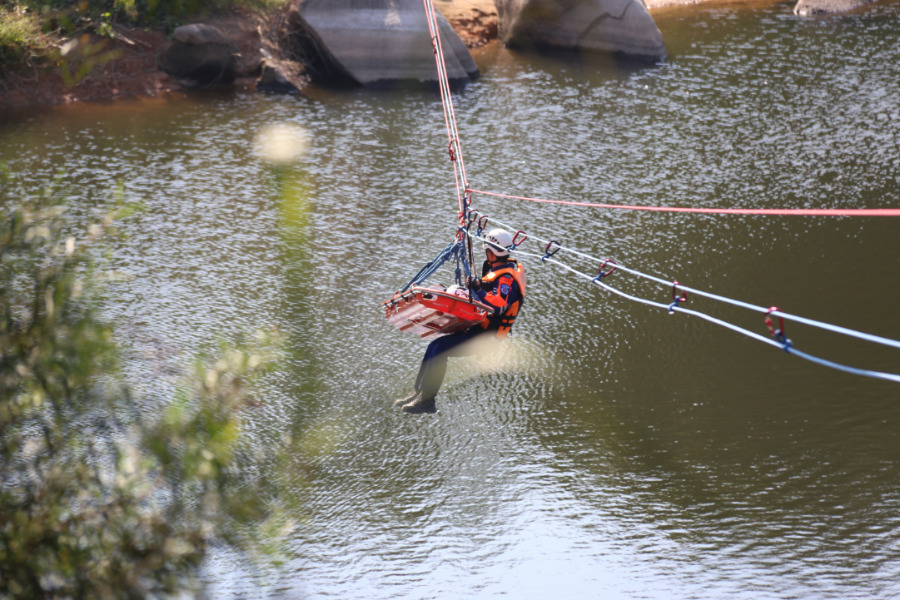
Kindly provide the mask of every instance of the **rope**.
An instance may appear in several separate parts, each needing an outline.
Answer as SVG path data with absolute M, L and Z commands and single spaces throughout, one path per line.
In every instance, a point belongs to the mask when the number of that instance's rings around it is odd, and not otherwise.
M 469 193 L 508 199 L 545 203 L 594 208 L 662 212 L 713 214 L 752 215 L 787 216 L 878 217 L 900 217 L 900 208 L 879 208 L 835 209 L 820 208 L 816 209 L 803 209 L 779 208 L 775 209 L 753 208 L 711 208 L 625 205 L 585 202 L 536 198 L 469 189 Z
M 858 368 L 838 363 L 798 350 L 784 334 L 783 327 L 776 329 L 769 325 L 773 338 L 765 336 L 701 311 L 685 308 L 680 303 L 686 296 L 685 291 L 714 300 L 764 313 L 767 320 L 772 316 L 790 320 L 837 333 L 900 349 L 900 341 L 873 335 L 786 313 L 772 307 L 768 309 L 689 287 L 629 268 L 616 262 L 615 269 L 673 288 L 673 302 L 668 304 L 633 295 L 604 283 L 602 269 L 612 261 L 595 257 L 560 245 L 554 241 L 532 236 L 534 240 L 547 243 L 547 251 L 542 255 L 511 248 L 511 252 L 521 256 L 537 259 L 544 263 L 549 262 L 597 285 L 603 289 L 626 299 L 646 305 L 666 310 L 671 314 L 677 312 L 696 317 L 780 349 L 799 358 L 830 368 L 857 375 L 900 383 L 900 375 Z M 560 250 L 601 264 L 601 275 L 594 276 L 580 271 L 552 257 Z M 490 217 L 491 222 L 511 230 L 516 228 Z M 550 244 L 556 244 L 557 248 L 549 252 Z M 468 233 L 472 237 L 483 240 L 479 235 Z M 677 290 L 683 291 L 680 298 L 675 295 Z
M 545 255 L 538 255 L 518 250 L 515 243 L 510 250 L 520 255 L 538 258 L 543 262 L 550 262 L 594 283 L 603 289 L 635 302 L 667 310 L 671 314 L 678 312 L 697 317 L 767 344 L 777 347 L 794 356 L 834 369 L 853 374 L 896 382 L 900 382 L 900 375 L 856 368 L 814 356 L 796 349 L 784 333 L 783 320 L 786 319 L 875 343 L 900 348 L 898 341 L 857 331 L 786 313 L 773 306 L 766 308 L 681 285 L 615 263 L 615 267 L 604 273 L 605 266 L 612 261 L 604 260 L 561 246 L 553 240 L 541 240 L 547 243 Z M 482 239 L 483 222 L 480 218 L 476 234 L 469 232 L 468 210 L 473 194 L 525 201 L 605 209 L 710 214 L 790 216 L 899 217 L 900 209 L 894 208 L 871 209 L 764 209 L 679 207 L 623 205 L 533 198 L 471 189 L 468 182 L 435 10 L 432 0 L 423 0 L 435 59 L 448 143 L 448 153 L 453 164 L 457 195 L 459 224 L 457 239 L 421 270 L 400 292 L 424 280 L 452 256 L 457 256 L 456 279 L 460 282 L 460 259 L 468 277 L 469 263 L 473 261 L 471 239 Z M 774 340 L 703 312 L 685 308 L 680 305 L 687 297 L 687 292 L 742 308 L 764 313 L 766 323 Z M 673 302 L 666 304 L 632 295 L 604 283 L 601 279 L 616 269 L 672 288 Z M 592 261 L 601 262 L 599 275 L 593 276 L 579 271 L 551 257 L 561 250 Z M 775 330 L 771 320 L 773 316 L 780 319 L 781 326 Z M 489 220 L 514 231 L 520 231 L 497 220 Z M 554 242 L 558 247 L 552 252 L 548 251 Z M 676 292 L 680 289 L 682 293 L 679 298 Z
M 421 268 L 419 272 L 398 292 L 404 292 L 414 285 L 421 284 L 448 260 L 452 257 L 458 258 L 461 245 L 459 240 L 454 240 L 438 254 L 438 256 Z M 457 266 L 457 280 L 459 280 L 459 269 Z
M 460 139 L 452 99 L 451 92 L 438 25 L 436 10 L 431 0 L 423 0 L 430 35 L 434 54 L 442 103 L 442 107 L 448 139 L 448 152 L 454 168 L 458 205 L 458 220 L 460 226 L 464 226 L 468 201 L 466 192 L 468 185 Z
M 842 327 L 796 315 L 779 310 L 756 305 L 680 284 L 677 285 L 679 289 L 696 295 L 742 308 L 777 317 L 840 334 L 900 349 L 900 341 L 895 340 Z M 667 287 L 673 286 L 673 281 L 644 273 L 616 262 L 617 269 Z M 605 262 L 593 256 L 557 244 L 558 250 L 570 253 L 581 258 L 600 263 Z M 498 220 L 491 218 L 489 220 L 503 227 L 514 230 L 513 227 Z M 544 243 L 549 243 L 550 240 L 543 239 L 539 236 L 532 235 L 532 239 Z

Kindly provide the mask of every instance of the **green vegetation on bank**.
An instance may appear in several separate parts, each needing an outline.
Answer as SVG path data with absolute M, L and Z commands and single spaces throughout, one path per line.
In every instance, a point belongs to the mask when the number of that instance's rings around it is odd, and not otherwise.
M 116 25 L 151 27 L 169 30 L 194 18 L 237 9 L 255 11 L 269 10 L 284 4 L 283 0 L 0 0 L 0 77 L 26 69 L 56 64 L 64 54 L 66 39 L 89 33 L 102 37 L 114 37 Z
M 6 73 L 20 70 L 28 64 L 30 59 L 47 56 L 51 50 L 50 38 L 42 30 L 41 20 L 35 15 L 25 11 L 5 8 L 0 5 L 0 76 Z
M 49 185 L 42 193 L 26 193 L 0 168 L 0 524 L 0 598 L 126 598 L 167 597 L 197 588 L 203 559 L 212 544 L 223 542 L 244 551 L 272 553 L 286 524 L 280 506 L 284 498 L 258 456 L 251 452 L 243 431 L 260 401 L 252 395 L 254 379 L 263 374 L 274 346 L 270 334 L 260 334 L 249 344 L 219 348 L 220 358 L 197 359 L 169 394 L 154 391 L 154 397 L 140 397 L 124 382 L 113 328 L 100 315 L 109 276 L 95 258 L 106 253 L 117 222 L 130 210 L 120 203 L 92 219 L 71 212 L 60 184 Z

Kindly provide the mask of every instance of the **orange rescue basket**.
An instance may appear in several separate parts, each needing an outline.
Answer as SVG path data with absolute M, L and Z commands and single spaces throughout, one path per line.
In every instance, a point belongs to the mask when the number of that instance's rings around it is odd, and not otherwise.
M 431 336 L 435 337 L 467 329 L 485 319 L 492 310 L 489 305 L 471 300 L 466 296 L 460 296 L 438 289 L 413 286 L 407 291 L 395 293 L 391 299 L 382 303 L 388 321 L 402 331 L 412 332 L 424 338 Z

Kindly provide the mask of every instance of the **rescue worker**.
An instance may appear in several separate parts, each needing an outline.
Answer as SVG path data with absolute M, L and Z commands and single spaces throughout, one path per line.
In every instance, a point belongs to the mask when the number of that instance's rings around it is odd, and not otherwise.
M 513 245 L 512 235 L 505 230 L 497 228 L 487 233 L 483 247 L 486 253 L 481 278 L 468 280 L 467 285 L 477 300 L 492 307 L 494 311 L 483 320 L 466 330 L 436 338 L 428 346 L 422 361 L 414 387 L 414 394 L 397 400 L 393 403 L 405 412 L 415 414 L 436 412 L 435 397 L 443 381 L 447 366 L 448 357 L 466 356 L 475 352 L 474 344 L 468 343 L 484 336 L 501 339 L 508 334 L 521 308 L 525 293 L 525 272 L 523 266 L 510 256 L 509 248 Z

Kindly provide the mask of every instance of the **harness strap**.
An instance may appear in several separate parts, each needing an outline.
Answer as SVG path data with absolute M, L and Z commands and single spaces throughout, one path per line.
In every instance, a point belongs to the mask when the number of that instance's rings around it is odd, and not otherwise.
M 462 285 L 465 280 L 470 274 L 470 265 L 466 253 L 466 248 L 465 239 L 459 239 L 452 242 L 439 253 L 438 256 L 421 268 L 417 274 L 404 286 L 399 291 L 400 293 L 404 292 L 414 285 L 418 285 L 423 282 L 435 272 L 447 261 L 452 258 L 456 258 L 456 264 L 455 277 L 457 285 Z

